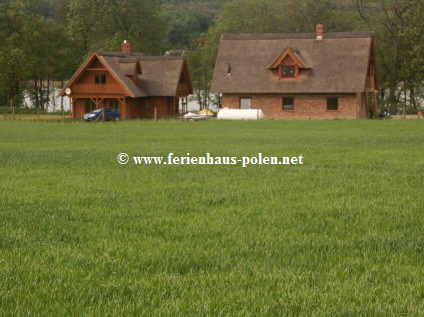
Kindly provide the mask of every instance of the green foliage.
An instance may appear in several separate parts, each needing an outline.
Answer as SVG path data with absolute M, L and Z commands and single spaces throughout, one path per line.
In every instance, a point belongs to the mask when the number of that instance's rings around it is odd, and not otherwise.
M 81 55 L 85 55 L 94 50 L 120 50 L 120 45 L 124 39 L 131 41 L 136 52 L 141 50 L 147 54 L 158 54 L 163 45 L 164 38 L 167 27 L 155 0 L 123 0 L 118 2 L 110 0 L 95 0 L 91 1 L 81 0 L 70 0 L 68 8 L 68 30 L 74 42 L 78 47 Z
M 42 36 L 39 31 L 42 24 L 41 18 L 32 12 L 28 1 L 22 0 L 6 1 L 0 3 L 0 78 L 0 94 L 3 98 L 4 105 L 14 99 L 19 97 L 26 85 L 26 80 L 30 74 L 31 68 L 37 63 L 36 58 L 33 53 L 33 48 L 42 40 Z
M 173 122 L 124 122 L 107 124 L 69 124 L 0 122 L 0 262 L 0 316 L 340 316 L 421 316 L 424 309 L 423 225 L 422 165 L 423 159 L 422 120 L 254 122 L 211 121 L 188 124 Z M 208 152 L 215 156 L 254 156 L 259 152 L 272 156 L 291 156 L 303 154 L 305 164 L 296 166 L 251 165 L 245 168 L 238 166 L 185 165 L 171 166 L 119 165 L 114 158 L 123 151 L 133 156 L 160 156 L 172 152 L 178 155 L 202 156 Z M 106 145 L 100 141 L 102 135 L 108 136 Z
M 71 76 L 80 60 L 75 53 L 74 47 L 67 34 L 64 23 L 52 18 L 54 10 L 47 2 L 39 1 L 11 0 L 0 3 L 0 40 L 2 44 L 0 48 L 0 85 L 0 103 L 4 105 L 9 104 L 12 99 L 17 107 L 21 104 L 23 91 L 26 90 L 32 97 L 40 92 L 33 86 L 33 80 L 54 80 L 63 81 Z M 42 101 L 38 99 L 37 106 L 41 105 Z
M 391 113 L 397 113 L 399 109 L 404 107 L 405 103 L 409 102 L 408 111 L 416 112 L 417 108 L 417 101 L 421 92 L 422 98 L 422 79 L 419 79 L 420 68 L 414 61 L 413 52 L 419 51 L 424 39 L 420 34 L 413 31 L 422 28 L 422 18 L 424 10 L 421 0 L 408 0 L 404 1 L 390 0 L 381 1 L 373 0 L 371 1 L 356 1 L 353 9 L 357 12 L 360 22 L 357 28 L 361 30 L 374 31 L 376 40 L 378 71 L 380 89 L 380 98 L 383 108 L 390 109 Z
M 161 3 L 166 6 L 167 5 L 193 5 L 195 6 L 199 4 L 203 5 L 216 6 L 220 6 L 224 3 L 229 1 L 227 0 L 160 0 Z
M 207 32 L 208 28 L 213 23 L 213 13 L 209 10 L 205 10 L 201 7 L 197 6 L 195 7 L 190 7 L 174 8 L 166 10 L 166 14 L 165 18 L 168 22 L 169 28 L 166 47 L 174 49 L 192 49 L 192 42 L 196 39 L 203 33 Z
M 15 105 L 19 105 L 22 98 L 22 92 L 26 90 L 36 106 L 42 109 L 49 100 L 53 81 L 62 82 L 70 78 L 84 58 L 94 49 L 105 50 L 119 50 L 119 44 L 125 39 L 132 41 L 136 50 L 141 50 L 148 54 L 158 54 L 163 47 L 167 27 L 158 4 L 155 0 L 126 0 L 122 1 L 102 0 L 85 1 L 73 0 L 5 0 L 0 2 L 0 69 L 0 105 L 10 104 L 11 100 L 15 101 Z
M 400 70 L 401 77 L 405 79 L 407 89 L 409 89 L 412 98 L 422 99 L 424 96 L 424 88 L 422 84 L 424 80 L 424 0 L 418 0 L 412 6 L 411 4 L 405 14 L 405 26 L 402 35 L 407 45 L 405 51 L 405 55 L 402 67 Z M 416 102 L 417 104 L 414 110 L 418 110 L 420 108 L 424 108 L 424 105 L 418 105 L 417 100 L 411 100 Z
M 409 43 L 414 43 L 415 45 L 411 46 L 407 53 L 410 64 L 410 68 L 415 70 L 417 75 L 424 76 L 424 62 L 423 64 L 424 56 L 424 24 L 422 23 L 424 20 L 424 0 L 418 0 L 415 4 L 410 6 L 407 11 L 405 20 L 406 24 L 404 31 L 404 35 Z M 424 78 L 422 77 L 419 79 L 423 80 Z

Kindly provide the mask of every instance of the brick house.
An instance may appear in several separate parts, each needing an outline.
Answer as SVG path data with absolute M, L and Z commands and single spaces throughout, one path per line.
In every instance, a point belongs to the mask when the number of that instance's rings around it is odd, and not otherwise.
M 322 25 L 317 25 L 315 33 L 273 34 L 222 34 L 210 92 L 222 94 L 222 107 L 238 109 L 261 108 L 266 119 L 328 119 L 333 118 L 356 119 L 369 118 L 376 115 L 378 108 L 376 96 L 377 83 L 374 41 L 373 34 L 368 32 L 336 33 L 324 34 Z
M 105 52 L 95 51 L 89 56 L 65 86 L 60 95 L 69 97 L 71 101 L 71 118 L 80 118 L 86 113 L 98 108 L 110 107 L 119 108 L 122 118 L 153 117 L 156 112 L 157 117 L 170 117 L 178 114 L 180 102 L 184 111 L 187 105 L 187 95 L 194 93 L 186 60 L 184 56 L 146 56 L 141 53 L 133 52 L 131 43 L 124 41 L 121 45 L 121 52 Z

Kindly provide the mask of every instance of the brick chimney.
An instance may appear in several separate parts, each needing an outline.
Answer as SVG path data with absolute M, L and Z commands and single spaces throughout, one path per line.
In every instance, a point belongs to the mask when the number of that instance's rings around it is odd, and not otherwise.
M 316 27 L 316 39 L 317 41 L 321 41 L 323 39 L 324 31 L 324 25 L 322 24 L 317 24 Z
M 131 43 L 126 40 L 124 40 L 124 41 L 121 45 L 121 52 L 125 54 L 132 55 L 132 47 Z

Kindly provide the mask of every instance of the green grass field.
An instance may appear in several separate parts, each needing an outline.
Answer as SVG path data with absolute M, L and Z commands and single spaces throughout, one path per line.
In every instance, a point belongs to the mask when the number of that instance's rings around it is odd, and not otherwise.
M 60 114 L 39 114 L 38 116 L 35 114 L 17 114 L 13 115 L 9 113 L 10 114 L 0 114 L 0 119 L 21 121 L 46 122 L 54 122 L 59 123 L 65 121 L 70 123 L 71 122 L 77 122 L 81 121 L 81 120 L 70 118 L 68 113 L 64 116 Z
M 344 120 L 288 122 L 267 121 L 255 122 L 130 122 L 87 124 L 71 124 L 0 121 L 0 316 L 385 316 L 424 316 L 424 120 L 388 121 L 348 121 Z M 304 165 L 250 165 L 243 169 L 240 165 L 119 165 L 115 158 L 121 151 L 133 156 L 165 156 L 170 152 L 180 155 L 204 156 L 207 152 L 214 156 L 255 156 L 259 152 L 269 156 L 304 156 Z

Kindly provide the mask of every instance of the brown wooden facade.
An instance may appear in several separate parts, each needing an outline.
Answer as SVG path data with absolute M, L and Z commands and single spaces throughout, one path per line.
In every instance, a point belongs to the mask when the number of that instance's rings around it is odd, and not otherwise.
M 98 108 L 118 108 L 122 118 L 139 118 L 172 117 L 178 115 L 181 103 L 183 109 L 188 95 L 193 92 L 189 73 L 185 57 L 172 58 L 162 57 L 147 57 L 141 54 L 133 55 L 128 48 L 129 43 L 122 43 L 122 53 L 111 53 L 93 52 L 71 79 L 60 94 L 64 96 L 68 96 L 71 101 L 71 118 L 80 118 L 86 113 Z

